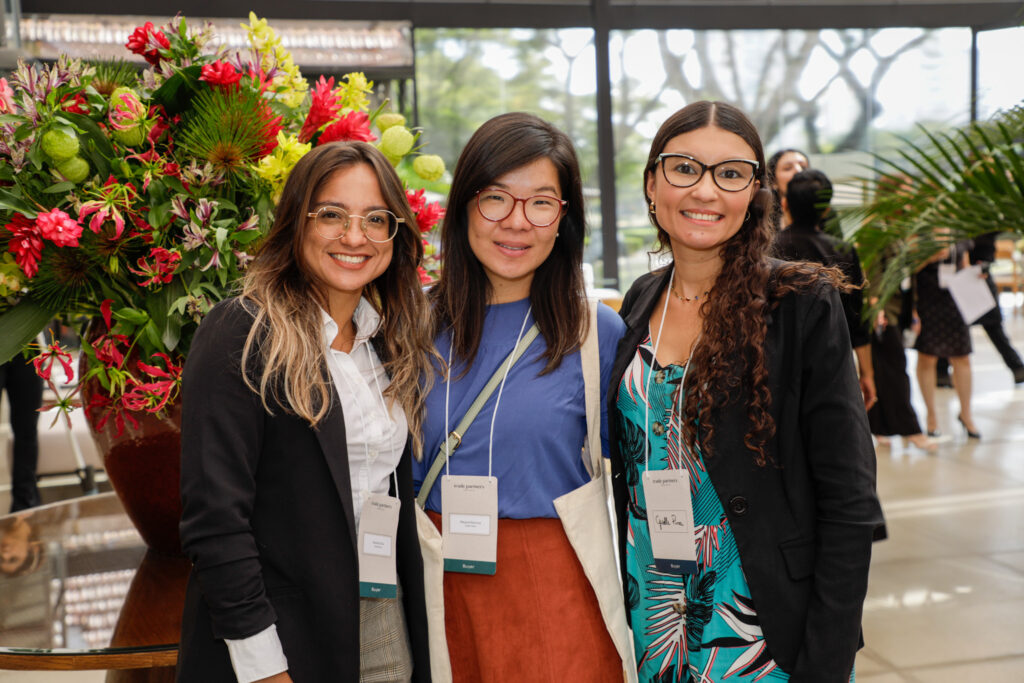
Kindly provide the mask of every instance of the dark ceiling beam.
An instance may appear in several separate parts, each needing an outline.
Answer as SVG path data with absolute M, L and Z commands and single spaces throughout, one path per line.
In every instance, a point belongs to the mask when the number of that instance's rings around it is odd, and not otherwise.
M 803 0 L 694 0 L 638 2 L 610 2 L 608 20 L 611 30 L 651 28 L 737 29 L 778 28 L 810 29 L 847 28 L 971 26 L 980 29 L 1014 26 L 1024 23 L 1024 2 L 1017 0 L 964 1 L 960 2 L 890 0 L 834 2 Z M 165 13 L 180 11 L 187 16 L 217 17 L 246 16 L 250 10 L 269 19 L 408 20 L 418 27 L 531 28 L 591 27 L 593 18 L 589 1 L 555 0 L 543 4 L 508 2 L 465 2 L 314 0 L 247 0 L 243 2 L 180 0 L 166 7 Z M 136 5 L 129 13 L 123 0 L 21 0 L 23 13 L 102 14 L 151 13 Z

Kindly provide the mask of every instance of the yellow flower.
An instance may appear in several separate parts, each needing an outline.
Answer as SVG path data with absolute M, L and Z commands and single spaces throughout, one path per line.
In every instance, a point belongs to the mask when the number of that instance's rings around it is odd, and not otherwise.
M 342 106 L 353 110 L 364 111 L 368 110 L 369 100 L 366 93 L 372 93 L 374 82 L 368 81 L 363 72 L 353 72 L 343 76 L 343 80 L 335 90 L 341 98 Z
M 278 144 L 273 153 L 261 159 L 256 168 L 256 173 L 273 187 L 273 197 L 276 202 L 293 167 L 311 148 L 311 144 L 299 142 L 295 135 L 286 135 L 282 132 L 278 132 L 277 137 Z

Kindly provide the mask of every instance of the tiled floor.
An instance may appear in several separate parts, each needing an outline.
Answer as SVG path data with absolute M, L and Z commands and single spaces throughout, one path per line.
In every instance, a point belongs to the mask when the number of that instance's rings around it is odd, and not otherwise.
M 876 545 L 864 618 L 866 646 L 857 658 L 857 680 L 861 683 L 996 683 L 1024 681 L 1024 385 L 1017 387 L 981 329 L 973 327 L 974 413 L 983 438 L 980 442 L 968 441 L 954 420 L 958 408 L 953 390 L 939 390 L 940 425 L 947 435 L 936 454 L 927 454 L 900 443 L 878 448 L 879 489 L 887 517 L 890 538 Z M 105 680 L 105 672 L 45 673 L 0 671 L 0 683 L 99 683 Z M 1018 349 L 1024 351 L 1024 315 L 1007 315 L 1007 328 Z M 0 466 L 0 507 L 7 508 L 6 470 Z M 915 392 L 915 404 L 923 420 L 923 404 Z M 68 486 L 68 495 L 77 495 L 76 487 Z

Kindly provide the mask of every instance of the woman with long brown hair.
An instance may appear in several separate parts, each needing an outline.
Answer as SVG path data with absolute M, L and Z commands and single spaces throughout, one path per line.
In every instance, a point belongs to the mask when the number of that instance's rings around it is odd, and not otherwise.
M 591 464 L 583 456 L 585 443 L 603 451 L 601 401 L 623 324 L 609 307 L 588 307 L 581 269 L 585 230 L 582 184 L 574 147 L 565 133 L 530 113 L 508 113 L 489 120 L 472 135 L 456 164 L 441 239 L 445 265 L 440 280 L 431 290 L 436 350 L 448 365 L 439 367 L 428 399 L 424 433 L 425 457 L 414 472 L 424 506 L 442 532 L 445 550 L 444 621 L 452 675 L 456 682 L 577 680 L 592 683 L 622 681 L 623 665 L 593 589 L 561 522 L 556 500 L 591 483 Z M 607 505 L 598 504 L 608 538 L 606 565 L 614 567 Z M 475 509 L 458 495 L 477 486 L 485 505 Z M 626 623 L 616 587 L 612 602 L 621 615 L 622 636 Z M 458 427 L 476 404 L 479 411 L 466 429 Z M 516 346 L 526 350 L 511 365 L 507 359 Z M 594 391 L 593 412 L 585 409 L 587 391 Z M 497 378 L 494 392 L 483 392 L 491 378 Z M 597 376 L 584 379 L 590 360 Z M 596 332 L 594 348 L 584 341 Z
M 785 263 L 768 258 L 773 234 L 763 149 L 755 127 L 741 111 L 723 102 L 691 103 L 668 118 L 655 136 L 644 175 L 646 200 L 661 248 L 672 255 L 671 264 L 638 280 L 627 294 L 620 312 L 627 326 L 614 367 L 609 401 L 613 476 L 623 576 L 641 680 L 781 680 L 825 682 L 850 680 L 858 643 L 873 532 L 883 519 L 876 495 L 874 455 L 837 286 L 845 286 L 838 271 L 804 263 Z
M 178 671 L 179 681 L 430 681 L 422 568 L 414 516 L 411 465 L 422 423 L 423 391 L 430 341 L 426 302 L 416 274 L 423 247 L 400 180 L 383 154 L 364 142 L 317 146 L 295 165 L 284 188 L 269 235 L 247 271 L 241 296 L 216 305 L 201 324 L 186 363 L 183 384 L 182 482 L 182 543 L 194 566 L 186 597 Z

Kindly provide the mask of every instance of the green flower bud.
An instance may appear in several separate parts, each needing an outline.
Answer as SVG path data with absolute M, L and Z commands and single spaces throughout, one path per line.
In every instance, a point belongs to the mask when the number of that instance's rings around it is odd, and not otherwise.
M 404 126 L 406 121 L 405 117 L 401 114 L 397 113 L 382 113 L 376 119 L 376 123 L 378 128 L 382 133 L 388 129 L 395 126 Z
M 144 142 L 146 133 L 145 129 L 142 125 L 138 125 L 125 130 L 119 130 L 115 129 L 111 130 L 112 136 L 118 141 L 124 145 L 130 147 L 135 147 L 140 145 Z
M 79 184 L 89 176 L 90 172 L 90 168 L 88 162 L 83 158 L 79 156 L 74 156 L 59 163 L 56 167 L 63 177 L 72 183 Z
M 44 153 L 52 160 L 57 163 L 76 156 L 80 148 L 80 144 L 77 136 L 71 135 L 60 129 L 52 129 L 43 134 L 41 141 L 41 146 Z
M 414 135 L 405 126 L 393 126 L 382 132 L 379 148 L 388 158 L 397 157 L 401 158 L 411 150 L 415 140 Z
M 445 164 L 442 158 L 437 155 L 418 155 L 413 162 L 413 169 L 416 174 L 426 181 L 431 182 L 441 179 L 445 171 Z

